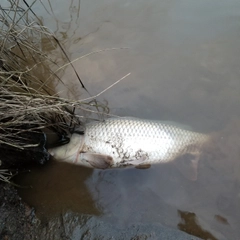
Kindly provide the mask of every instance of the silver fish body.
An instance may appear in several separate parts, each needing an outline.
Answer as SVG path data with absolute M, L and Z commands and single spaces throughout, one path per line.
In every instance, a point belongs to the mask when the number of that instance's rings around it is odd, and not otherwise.
M 209 137 L 208 135 L 195 132 L 180 128 L 174 125 L 158 121 L 145 120 L 134 118 L 126 117 L 124 118 L 110 118 L 104 121 L 90 123 L 86 125 L 86 127 L 84 135 L 73 134 L 69 143 L 63 146 L 51 149 L 49 151 L 56 159 L 89 167 L 100 168 L 104 168 L 121 167 L 131 165 L 138 166 L 157 163 L 164 163 L 174 161 L 185 154 L 189 154 L 194 157 L 198 155 L 202 145 L 208 141 Z

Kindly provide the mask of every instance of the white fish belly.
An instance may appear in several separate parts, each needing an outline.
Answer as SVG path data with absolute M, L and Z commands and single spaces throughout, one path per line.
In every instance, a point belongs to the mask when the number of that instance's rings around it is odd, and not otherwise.
M 113 119 L 108 119 L 102 122 L 91 123 L 86 126 L 83 149 L 81 150 L 84 152 L 88 152 L 111 156 L 113 159 L 113 163 L 112 167 L 117 167 L 123 165 L 127 165 L 131 164 L 134 165 L 161 162 L 167 162 L 172 160 L 181 152 L 186 150 L 186 146 L 191 146 L 196 144 L 200 144 L 207 139 L 206 135 L 190 131 L 183 129 L 157 121 L 153 121 L 130 118 L 111 118 Z

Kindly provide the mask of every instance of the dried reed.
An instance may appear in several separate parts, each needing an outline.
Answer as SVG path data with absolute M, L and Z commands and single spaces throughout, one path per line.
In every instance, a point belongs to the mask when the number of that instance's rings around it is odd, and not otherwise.
M 85 114 L 78 116 L 74 113 L 76 108 L 80 109 L 80 112 L 103 112 L 108 111 L 106 107 L 101 105 L 93 98 L 89 98 L 85 100 L 74 101 L 61 98 L 56 94 L 53 86 L 57 83 L 63 84 L 61 78 L 61 74 L 64 70 L 64 66 L 72 66 L 63 48 L 52 32 L 47 28 L 43 26 L 31 7 L 37 2 L 34 0 L 30 6 L 24 1 L 16 0 L 7 0 L 4 4 L 0 3 L 0 148 L 5 150 L 0 152 L 0 158 L 3 167 L 9 159 L 3 156 L 15 150 L 17 154 L 25 151 L 36 150 L 39 146 L 39 142 L 32 140 L 36 136 L 31 133 L 44 134 L 42 130 L 48 128 L 59 135 L 68 133 L 81 124 L 81 119 Z M 11 176 L 11 172 L 1 169 L 0 172 L 0 180 L 8 181 Z M 49 47 L 59 53 L 59 56 L 53 56 L 43 49 L 43 42 L 47 43 Z M 73 69 L 83 89 L 85 88 L 75 69 Z M 55 59 L 61 59 L 65 61 L 60 63 Z M 45 148 L 45 143 L 42 147 Z

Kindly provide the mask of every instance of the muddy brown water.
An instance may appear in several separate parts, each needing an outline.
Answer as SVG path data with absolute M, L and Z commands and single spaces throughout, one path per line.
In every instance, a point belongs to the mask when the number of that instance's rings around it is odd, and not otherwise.
M 52 161 L 40 168 L 32 169 L 31 173 L 22 175 L 18 183 L 27 186 L 31 184 L 32 188 L 18 190 L 25 201 L 36 208 L 36 213 L 44 222 L 68 211 L 95 216 L 120 228 L 124 228 L 134 222 L 149 224 L 160 223 L 166 226 L 184 231 L 204 239 L 238 239 L 240 235 L 240 176 L 240 106 L 240 72 L 239 67 L 240 49 L 239 45 L 240 33 L 240 2 L 236 0 L 191 1 L 187 0 L 179 1 L 175 0 L 155 1 L 118 0 L 112 1 L 82 0 L 79 7 L 79 1 L 51 1 L 51 7 L 48 1 L 42 1 L 47 6 L 48 12 L 40 5 L 35 5 L 35 11 L 42 17 L 43 23 L 53 30 L 63 43 L 71 59 L 75 59 L 95 51 L 101 51 L 81 58 L 73 63 L 86 86 L 93 96 L 131 71 L 131 75 L 100 96 L 101 101 L 107 101 L 112 113 L 123 116 L 132 116 L 151 119 L 168 120 L 191 126 L 195 130 L 208 133 L 214 131 L 213 138 L 200 162 L 198 180 L 194 182 L 188 181 L 174 167 L 157 165 L 145 170 L 132 168 L 128 169 L 94 170 Z M 83 90 L 70 69 L 63 77 L 71 92 L 63 92 L 63 95 L 79 99 Z M 63 90 L 58 85 L 56 91 Z

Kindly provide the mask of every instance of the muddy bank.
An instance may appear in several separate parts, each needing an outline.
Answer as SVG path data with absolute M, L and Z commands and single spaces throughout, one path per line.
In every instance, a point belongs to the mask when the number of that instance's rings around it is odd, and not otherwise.
M 22 201 L 18 194 L 16 189 L 12 186 L 4 183 L 0 183 L 0 239 L 8 240 L 17 240 L 24 239 L 28 240 L 37 238 L 36 230 L 39 225 L 39 220 L 35 216 L 34 209 L 29 206 Z
M 119 228 L 111 224 L 104 222 L 97 217 L 84 214 L 77 214 L 70 212 L 65 213 L 51 220 L 40 221 L 35 214 L 34 208 L 31 207 L 24 203 L 13 186 L 1 183 L 0 188 L 0 239 L 9 240 L 30 240 L 34 239 L 57 240 L 61 239 L 65 240 L 74 239 L 128 239 L 136 240 L 157 239 L 173 240 L 175 239 L 182 240 L 180 239 L 189 240 L 197 240 L 198 238 L 189 235 L 183 232 L 165 227 L 160 224 L 145 225 L 140 223 L 133 223 L 132 225 Z

